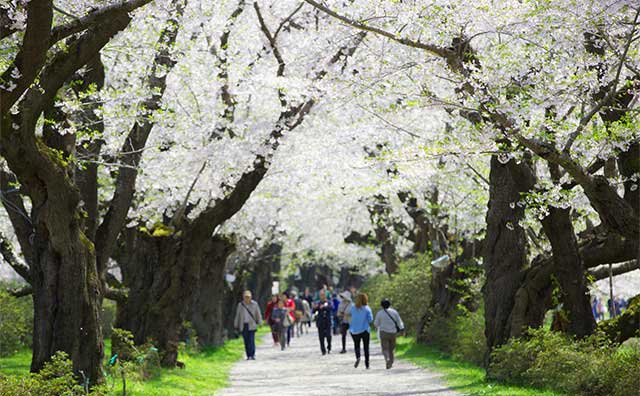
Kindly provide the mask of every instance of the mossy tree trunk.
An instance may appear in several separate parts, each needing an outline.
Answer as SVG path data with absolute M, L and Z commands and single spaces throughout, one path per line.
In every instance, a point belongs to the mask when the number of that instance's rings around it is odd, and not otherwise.
M 221 346 L 224 341 L 225 330 L 224 325 L 224 309 L 223 305 L 226 288 L 225 271 L 227 258 L 235 248 L 235 243 L 225 238 L 216 236 L 211 242 L 208 250 L 200 267 L 199 284 L 195 291 L 188 316 L 197 334 L 199 343 L 205 346 Z

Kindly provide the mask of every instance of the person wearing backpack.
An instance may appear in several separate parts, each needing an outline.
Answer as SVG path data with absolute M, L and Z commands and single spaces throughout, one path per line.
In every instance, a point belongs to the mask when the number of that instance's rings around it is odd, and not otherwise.
M 382 310 L 378 311 L 374 321 L 374 325 L 379 332 L 382 349 L 386 364 L 386 368 L 390 369 L 394 362 L 394 354 L 396 346 L 396 339 L 398 335 L 404 332 L 404 324 L 398 312 L 394 309 L 390 308 L 391 302 L 385 298 L 381 300 Z
M 247 290 L 243 294 L 243 301 L 239 302 L 236 311 L 234 322 L 234 326 L 238 331 L 242 333 L 247 360 L 255 360 L 255 334 L 258 326 L 262 323 L 262 319 L 260 309 L 258 303 L 252 299 L 252 295 L 251 291 Z

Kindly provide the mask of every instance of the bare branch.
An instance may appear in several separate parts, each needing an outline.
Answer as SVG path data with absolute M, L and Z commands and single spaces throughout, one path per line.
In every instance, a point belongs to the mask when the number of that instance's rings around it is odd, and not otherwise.
M 360 30 L 371 32 L 383 36 L 401 44 L 407 46 L 424 50 L 439 57 L 448 59 L 455 54 L 448 49 L 416 40 L 407 39 L 381 29 L 369 26 L 364 22 L 354 20 L 339 14 L 313 0 L 304 0 L 309 4 L 321 11 L 344 23 Z
M 33 289 L 31 285 L 26 285 L 24 286 L 19 288 L 11 289 L 7 290 L 10 295 L 17 298 L 28 296 L 32 294 L 33 293 Z
M 93 25 L 100 23 L 104 23 L 113 17 L 113 16 L 122 12 L 130 12 L 147 4 L 153 0 L 130 0 L 128 1 L 123 1 L 100 8 L 92 11 L 86 15 L 80 18 L 76 18 L 72 21 L 62 25 L 57 26 L 52 30 L 49 45 L 52 45 L 61 40 L 76 33 L 83 31 Z
M 620 275 L 640 269 L 640 260 L 633 260 L 624 263 L 613 266 L 612 271 L 612 275 L 616 276 Z M 589 271 L 588 274 L 596 280 L 600 280 L 605 279 L 609 277 L 609 271 L 608 264 L 599 268 Z
M 26 265 L 18 260 L 13 251 L 11 244 L 5 236 L 0 232 L 0 253 L 4 259 L 6 263 L 10 265 L 20 276 L 28 282 L 31 282 L 31 275 L 30 268 Z

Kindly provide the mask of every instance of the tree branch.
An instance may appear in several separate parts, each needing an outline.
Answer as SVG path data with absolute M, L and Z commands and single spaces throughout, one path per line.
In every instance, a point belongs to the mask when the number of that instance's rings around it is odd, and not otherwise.
M 640 269 L 640 260 L 632 260 L 612 267 L 612 275 L 616 276 L 620 275 Z M 608 265 L 589 271 L 588 274 L 596 280 L 600 280 L 605 279 L 609 277 L 609 270 Z
M 28 282 L 31 282 L 31 275 L 30 268 L 26 265 L 18 260 L 13 251 L 11 244 L 5 236 L 0 232 L 0 253 L 4 259 L 22 278 Z
M 146 84 L 150 93 L 138 105 L 137 119 L 129 133 L 119 153 L 121 164 L 116 182 L 116 189 L 110 203 L 109 208 L 96 234 L 96 246 L 98 270 L 103 274 L 106 269 L 106 264 L 116 245 L 118 235 L 126 222 L 127 216 L 135 191 L 135 186 L 138 173 L 137 168 L 141 160 L 143 151 L 154 124 L 150 117 L 152 113 L 160 108 L 162 99 L 166 88 L 166 80 L 168 73 L 174 66 L 176 62 L 171 58 L 171 50 L 176 41 L 180 25 L 178 19 L 183 15 L 187 0 L 173 0 L 176 7 L 176 15 L 167 20 L 157 42 L 157 50 L 150 73 L 147 77 Z
M 49 44 L 50 46 L 63 39 L 97 24 L 106 23 L 112 18 L 124 12 L 126 13 L 131 12 L 143 6 L 153 0 L 130 0 L 128 1 L 123 1 L 93 10 L 83 17 L 74 19 L 74 20 L 65 24 L 54 27 L 51 33 Z
M 369 26 L 364 22 L 354 20 L 339 14 L 313 0 L 303 0 L 319 10 L 344 23 L 357 29 L 377 34 L 392 40 L 406 46 L 424 50 L 439 57 L 448 59 L 456 54 L 454 52 L 448 49 L 416 40 L 402 38 L 395 34 L 385 31 L 381 29 Z
M 7 68 L 0 78 L 4 85 L 0 90 L 0 116 L 4 118 L 8 111 L 32 84 L 46 59 L 46 54 L 49 47 L 45 37 L 49 37 L 51 29 L 53 13 L 52 0 L 31 0 L 27 6 L 27 25 L 21 48 L 11 66 Z
M 33 293 L 33 289 L 31 285 L 26 285 L 20 288 L 11 289 L 7 290 L 10 295 L 17 298 L 24 297 L 32 294 Z
M 15 234 L 19 242 L 22 253 L 27 265 L 31 265 L 32 261 L 32 246 L 30 241 L 30 237 L 34 232 L 30 217 L 26 210 L 21 192 L 16 188 L 18 182 L 14 174 L 0 169 L 0 199 L 9 217 Z

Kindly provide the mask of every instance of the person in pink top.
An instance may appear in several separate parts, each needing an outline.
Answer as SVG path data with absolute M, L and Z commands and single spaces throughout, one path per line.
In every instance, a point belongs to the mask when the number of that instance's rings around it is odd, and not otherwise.
M 291 323 L 295 323 L 296 318 L 295 317 L 295 303 L 293 299 L 291 299 L 288 292 L 284 292 L 280 297 L 285 303 L 283 304 L 288 311 L 291 319 Z M 291 338 L 293 334 L 294 326 L 289 326 L 286 333 L 286 345 L 289 346 Z

